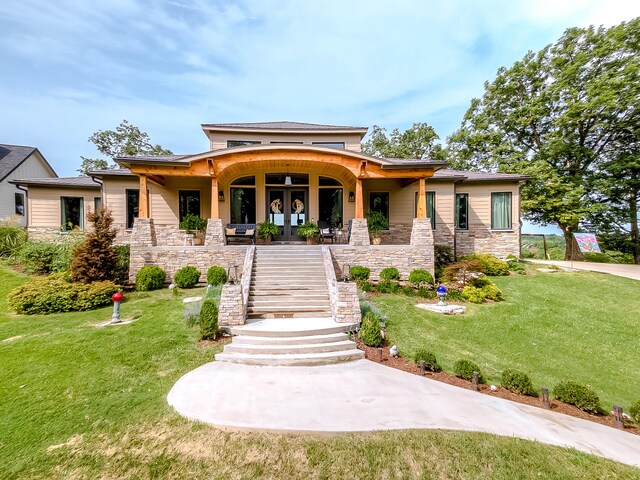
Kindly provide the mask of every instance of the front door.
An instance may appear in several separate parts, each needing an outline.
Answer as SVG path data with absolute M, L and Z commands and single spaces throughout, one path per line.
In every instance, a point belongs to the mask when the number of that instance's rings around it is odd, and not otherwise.
M 297 232 L 298 226 L 308 221 L 308 188 L 267 188 L 267 218 L 278 226 L 279 230 L 279 236 L 273 240 L 282 241 L 300 241 Z

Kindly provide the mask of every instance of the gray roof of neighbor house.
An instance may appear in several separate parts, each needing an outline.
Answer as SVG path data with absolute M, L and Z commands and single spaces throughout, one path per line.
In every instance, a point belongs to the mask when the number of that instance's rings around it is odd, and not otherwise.
M 216 129 L 225 130 L 229 129 L 236 130 L 271 130 L 294 131 L 341 131 L 366 132 L 369 127 L 353 126 L 344 126 L 320 124 L 286 121 L 277 121 L 273 122 L 230 123 L 202 124 L 202 128 L 209 129 Z
M 4 144 L 0 144 L 0 182 L 4 180 L 30 156 L 30 155 L 37 151 L 55 177 L 57 175 L 55 171 L 36 147 Z
M 124 168 L 114 168 L 112 169 L 101 169 L 89 171 L 88 174 L 90 177 L 113 176 L 137 176 L 128 169 Z
M 530 177 L 518 174 L 497 173 L 491 172 L 464 171 L 447 169 L 441 169 L 434 172 L 432 179 L 435 180 L 460 180 L 466 183 L 473 182 L 511 181 L 527 181 Z
M 79 177 L 67 177 L 45 178 L 21 179 L 11 180 L 9 183 L 26 186 L 49 187 L 80 188 L 86 188 L 99 189 L 101 188 L 101 184 L 93 180 L 93 178 L 86 176 Z

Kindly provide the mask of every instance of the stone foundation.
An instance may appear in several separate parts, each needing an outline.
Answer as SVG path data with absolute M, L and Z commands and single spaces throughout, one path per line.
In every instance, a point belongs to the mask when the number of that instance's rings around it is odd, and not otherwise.
M 75 243 L 84 239 L 84 231 L 79 230 L 70 232 L 62 232 L 59 228 L 49 227 L 34 227 L 30 226 L 26 228 L 29 240 L 34 241 L 58 243 Z
M 432 249 L 417 246 L 373 245 L 366 247 L 343 245 L 332 245 L 330 249 L 333 257 L 335 270 L 339 279 L 348 274 L 348 268 L 356 265 L 370 268 L 372 279 L 377 280 L 382 269 L 389 267 L 397 267 L 403 281 L 407 279 L 410 272 L 415 269 L 422 268 L 434 274 L 434 254 Z
M 361 314 L 358 295 L 357 285 L 352 282 L 338 282 L 336 278 L 336 273 L 331 252 L 328 246 L 322 246 L 324 264 L 334 321 L 341 323 L 359 324 L 361 321 Z
M 408 245 L 410 242 L 411 233 L 412 229 L 412 225 L 408 224 L 390 224 L 388 230 L 380 230 L 379 235 L 382 240 L 382 244 L 404 245 Z
M 473 253 L 489 253 L 501 259 L 506 258 L 509 254 L 520 258 L 520 233 L 518 230 L 506 231 L 495 231 L 479 226 L 474 226 L 467 231 L 458 231 L 456 237 L 456 256 L 460 256 Z
M 366 218 L 352 218 L 351 232 L 349 242 L 350 245 L 356 245 L 361 246 L 370 245 L 370 241 Z

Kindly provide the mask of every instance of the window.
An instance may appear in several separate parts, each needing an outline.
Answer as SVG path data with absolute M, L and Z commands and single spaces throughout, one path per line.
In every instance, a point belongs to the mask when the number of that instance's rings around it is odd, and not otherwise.
M 274 144 L 286 145 L 291 144 L 303 144 L 303 142 L 299 141 L 272 141 L 269 143 Z
M 102 206 L 102 198 L 100 197 L 94 197 L 94 211 L 96 212 L 100 210 Z
M 179 220 L 181 223 L 186 215 L 195 215 L 199 217 L 201 213 L 200 206 L 200 191 L 196 190 L 180 190 L 179 193 Z
M 369 197 L 369 210 L 382 213 L 385 217 L 389 224 L 389 192 L 370 192 Z
M 345 149 L 345 143 L 343 142 L 312 142 L 312 145 L 335 148 L 340 149 Z
M 83 197 L 61 197 L 61 226 L 63 231 L 69 231 L 75 228 L 83 228 Z
M 246 146 L 258 144 L 262 144 L 261 143 L 260 141 L 240 140 L 228 140 L 227 143 L 227 147 L 229 148 L 233 147 Z
M 126 189 L 126 229 L 132 229 L 134 224 L 134 219 L 138 217 L 139 197 L 139 189 Z
M 24 216 L 25 212 L 24 203 L 25 196 L 24 198 L 24 193 L 15 193 L 15 214 L 20 216 Z
M 494 230 L 510 230 L 512 227 L 512 212 L 511 204 L 512 194 L 509 192 L 491 193 L 491 228 Z
M 235 180 L 231 183 L 231 185 L 250 186 L 255 186 L 256 182 L 255 180 L 255 176 L 248 176 L 244 177 L 241 177 Z
M 338 228 L 343 226 L 343 189 L 341 183 L 333 178 L 320 176 L 319 179 L 319 220 L 327 222 L 332 226 Z
M 468 193 L 461 193 L 455 195 L 455 224 L 456 228 L 463 230 L 467 230 L 469 225 L 468 220 Z
M 285 185 L 287 176 L 291 177 L 291 185 L 309 185 L 309 174 L 283 173 L 274 173 L 272 174 L 266 174 L 265 179 L 265 183 L 268 185 Z
M 237 224 L 252 223 L 256 223 L 256 189 L 253 187 L 232 187 L 230 190 L 230 223 Z
M 435 197 L 435 192 L 431 191 L 427 191 L 426 194 L 427 212 L 427 216 L 430 220 L 432 230 L 435 230 L 436 226 L 436 220 Z M 414 213 L 414 217 L 418 218 L 417 217 L 417 213 L 418 199 L 419 192 L 415 192 Z

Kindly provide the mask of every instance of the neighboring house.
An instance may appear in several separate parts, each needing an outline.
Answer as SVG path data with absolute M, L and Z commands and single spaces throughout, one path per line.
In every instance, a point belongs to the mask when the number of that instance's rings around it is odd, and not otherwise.
M 34 147 L 0 144 L 0 218 L 16 215 L 20 218 L 20 223 L 26 226 L 29 209 L 26 191 L 19 186 L 11 183 L 13 178 L 48 178 L 57 177 L 56 173 L 38 149 Z
M 205 124 L 201 126 L 210 143 L 206 152 L 186 155 L 139 156 L 118 158 L 120 169 L 93 171 L 90 177 L 15 180 L 16 185 L 29 188 L 29 231 L 32 238 L 48 238 L 65 230 L 84 227 L 87 212 L 103 204 L 111 210 L 118 233 L 117 242 L 131 244 L 131 277 L 145 264 L 156 263 L 168 270 L 169 278 L 179 266 L 194 264 L 202 268 L 214 264 L 229 266 L 243 264 L 246 246 L 225 246 L 225 225 L 230 224 L 257 224 L 269 218 L 279 226 L 278 242 L 298 242 L 297 227 L 307 221 L 325 221 L 342 230 L 339 240 L 347 245 L 331 245 L 330 250 L 336 271 L 341 278 L 347 265 L 369 265 L 374 279 L 385 266 L 396 266 L 405 276 L 413 267 L 433 270 L 434 244 L 449 245 L 457 255 L 475 252 L 488 252 L 502 258 L 510 254 L 520 256 L 520 186 L 526 178 L 518 175 L 456 171 L 447 169 L 444 162 L 419 159 L 378 158 L 363 154 L 359 148 L 368 128 L 287 122 Z M 185 234 L 179 230 L 179 223 L 188 213 L 209 219 L 203 246 L 185 246 Z M 367 211 L 379 211 L 389 220 L 389 229 L 381 233 L 382 245 L 370 245 L 366 217 Z

